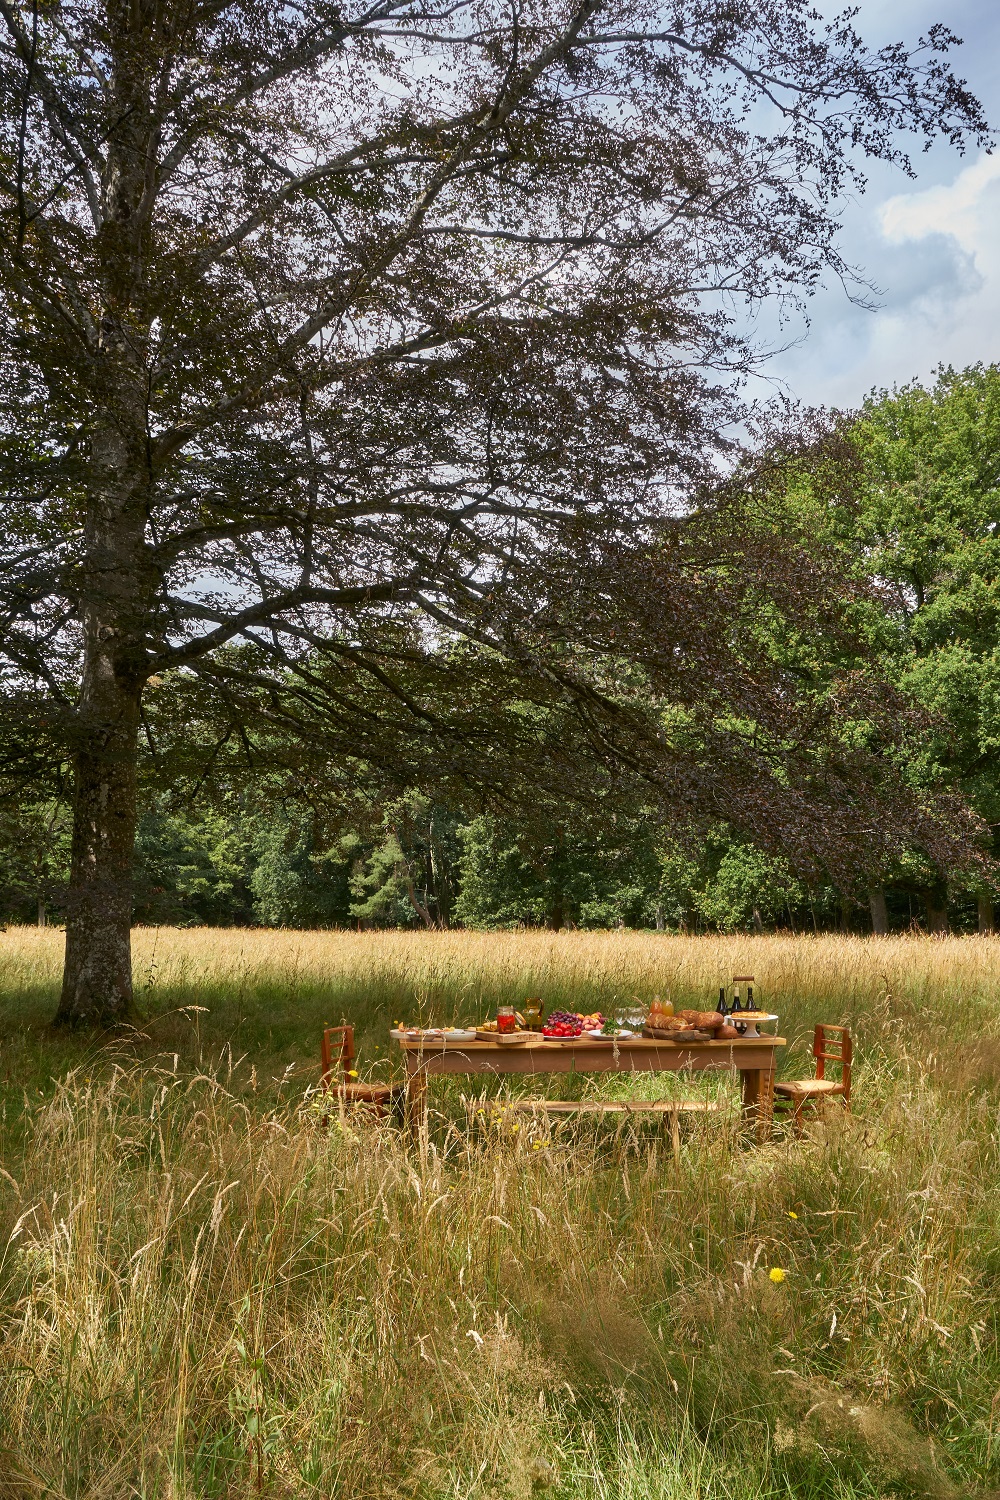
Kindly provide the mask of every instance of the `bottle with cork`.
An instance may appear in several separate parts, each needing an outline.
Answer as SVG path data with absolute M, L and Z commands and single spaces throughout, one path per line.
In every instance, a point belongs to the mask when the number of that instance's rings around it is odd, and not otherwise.
M 744 1004 L 740 1007 L 734 1002 L 733 1010 L 741 1009 L 745 1012 L 754 1012 L 756 1008 L 753 992 L 754 975 L 744 975 L 742 976 L 734 976 L 733 985 L 738 1001 L 738 993 L 734 988 L 738 985 L 743 983 L 746 987 Z

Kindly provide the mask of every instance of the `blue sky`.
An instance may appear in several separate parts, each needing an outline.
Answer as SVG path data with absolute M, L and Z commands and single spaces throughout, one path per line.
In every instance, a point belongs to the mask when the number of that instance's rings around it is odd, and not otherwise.
M 852 305 L 838 284 L 812 298 L 808 310 L 811 326 L 794 325 L 790 333 L 799 343 L 774 357 L 768 370 L 792 395 L 808 403 L 847 407 L 856 405 L 870 389 L 928 377 L 938 363 L 1000 362 L 1000 147 L 991 157 L 972 150 L 963 157 L 944 145 L 915 158 L 916 179 L 882 169 L 872 173 L 868 194 L 844 207 L 842 249 L 880 287 L 879 307 L 874 313 Z M 1000 128 L 1000 0 L 861 0 L 857 27 L 869 42 L 913 41 L 934 21 L 946 22 L 966 43 L 952 53 L 953 66 L 983 102 L 992 125 Z M 790 331 L 764 326 L 760 329 L 771 344 L 788 341 Z

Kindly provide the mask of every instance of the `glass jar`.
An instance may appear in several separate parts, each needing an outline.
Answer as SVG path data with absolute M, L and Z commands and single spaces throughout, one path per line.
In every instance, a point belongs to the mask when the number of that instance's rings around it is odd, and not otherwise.
M 500 1005 L 497 1012 L 497 1031 L 501 1034 L 509 1034 L 517 1030 L 517 1023 L 515 1011 L 513 1005 Z
M 524 1003 L 524 1029 L 532 1031 L 540 1031 L 542 1027 L 542 1001 L 537 998 L 529 998 Z

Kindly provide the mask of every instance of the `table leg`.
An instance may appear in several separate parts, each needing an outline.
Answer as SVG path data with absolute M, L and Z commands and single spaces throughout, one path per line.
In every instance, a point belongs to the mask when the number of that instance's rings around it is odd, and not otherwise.
M 406 1104 L 407 1122 L 411 1136 L 417 1138 L 426 1123 L 427 1113 L 427 1076 L 425 1068 L 418 1065 L 408 1069 Z
M 758 1142 L 769 1139 L 773 1118 L 774 1085 L 774 1067 L 767 1068 L 741 1070 L 743 1119 L 754 1129 Z

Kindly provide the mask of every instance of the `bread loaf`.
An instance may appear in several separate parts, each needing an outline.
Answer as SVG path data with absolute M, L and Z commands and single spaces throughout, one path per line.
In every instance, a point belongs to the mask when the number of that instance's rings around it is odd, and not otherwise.
M 724 1022 L 718 1029 L 715 1034 L 717 1040 L 733 1040 L 738 1039 L 740 1034 L 734 1026 Z

